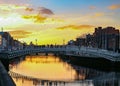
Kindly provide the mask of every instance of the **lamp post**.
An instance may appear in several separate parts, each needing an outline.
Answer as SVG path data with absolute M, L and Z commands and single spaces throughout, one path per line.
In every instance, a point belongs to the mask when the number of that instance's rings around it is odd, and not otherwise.
M 65 39 L 63 39 L 63 45 L 65 45 Z
M 37 45 L 37 39 L 35 39 L 36 43 L 36 47 Z

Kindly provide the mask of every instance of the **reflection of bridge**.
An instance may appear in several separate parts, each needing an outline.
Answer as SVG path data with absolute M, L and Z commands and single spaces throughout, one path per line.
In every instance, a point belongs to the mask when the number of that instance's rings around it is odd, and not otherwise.
M 97 86 L 98 86 L 99 83 L 99 86 L 120 86 L 120 73 L 111 72 L 106 74 L 105 74 L 99 77 L 94 78 L 94 84 Z
M 62 47 L 57 47 L 59 48 L 54 47 L 50 48 L 51 47 L 37 48 L 33 48 L 21 50 L 12 51 L 8 51 L 0 52 L 0 58 L 5 59 L 11 59 L 17 57 L 26 55 L 34 53 L 48 53 L 63 54 L 73 56 L 78 56 L 87 57 L 102 58 L 112 61 L 117 62 L 115 61 L 120 61 L 120 54 L 118 53 L 117 53 L 110 51 L 100 49 L 90 48 L 85 47 L 71 46 L 66 46 Z
M 91 84 L 91 86 L 92 86 L 92 82 L 93 84 L 92 80 L 88 80 L 74 81 L 75 80 L 67 81 L 53 80 L 44 80 L 39 78 L 35 78 L 31 76 L 28 76 L 17 73 L 10 71 L 9 73 L 11 77 L 16 78 L 16 79 L 21 78 L 21 79 L 26 80 L 33 81 L 33 84 L 38 85 L 45 86 L 43 85 L 48 86 L 72 86 L 76 84 L 77 86 L 80 85 L 84 85 L 82 84 L 86 85 L 84 84 L 89 85 Z
M 63 81 L 59 81 L 51 80 L 46 80 L 38 78 L 35 78 L 31 76 L 28 76 L 17 73 L 11 71 L 9 72 L 10 76 L 12 76 L 14 78 L 20 78 L 32 81 L 36 82 L 36 83 L 44 85 L 44 83 L 47 83 L 49 85 L 53 85 L 51 84 L 57 85 L 59 83 L 60 84 L 64 84 L 68 82 L 66 81 L 67 82 Z

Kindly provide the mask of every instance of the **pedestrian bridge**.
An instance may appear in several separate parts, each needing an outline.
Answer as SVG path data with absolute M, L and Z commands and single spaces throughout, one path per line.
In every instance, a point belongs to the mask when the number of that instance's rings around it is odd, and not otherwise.
M 13 58 L 22 56 L 31 54 L 36 53 L 64 53 L 65 52 L 65 48 L 30 48 L 28 49 L 20 50 L 8 51 L 0 52 L 0 58 L 5 59 L 13 59 Z
M 108 60 L 117 62 L 120 61 L 120 53 L 118 53 L 111 51 L 101 49 L 86 47 L 70 46 L 66 46 L 62 47 L 58 47 L 57 48 L 55 47 L 54 47 L 50 48 L 52 47 L 37 48 L 29 48 L 22 50 L 6 51 L 1 51 L 0 54 L 0 58 L 3 59 L 13 59 L 13 58 L 22 56 L 27 55 L 34 53 L 52 53 L 66 55 L 75 56 L 82 57 L 80 56 L 84 57 L 88 57 L 91 58 L 89 57 L 99 58 L 103 58 Z
M 102 49 L 95 48 L 89 47 L 79 47 L 75 46 L 67 49 L 65 54 L 71 56 L 73 56 L 82 57 L 80 56 L 85 57 L 92 58 L 90 57 L 95 58 L 102 58 L 115 62 L 120 62 L 120 53 L 112 51 L 110 51 Z

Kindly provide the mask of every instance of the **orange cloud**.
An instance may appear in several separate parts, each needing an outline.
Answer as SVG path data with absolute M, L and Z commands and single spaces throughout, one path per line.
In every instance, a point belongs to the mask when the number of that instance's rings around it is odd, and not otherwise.
M 22 18 L 27 19 L 31 19 L 36 23 L 44 22 L 45 19 L 46 21 L 46 17 L 44 17 L 39 14 L 40 15 L 23 15 Z
M 30 12 L 35 10 L 32 8 L 28 8 L 28 7 L 24 10 L 29 11 L 30 11 Z
M 56 28 L 62 30 L 67 29 L 71 29 L 75 30 L 88 29 L 95 27 L 91 25 L 68 25 L 66 26 Z
M 108 7 L 111 11 L 112 10 L 120 9 L 120 4 L 115 4 Z
M 30 32 L 23 30 L 15 30 L 13 31 L 9 31 L 9 32 L 11 35 L 12 36 L 16 39 L 21 38 L 25 38 L 29 36 L 32 32 Z
M 96 13 L 92 16 L 96 17 L 100 17 L 104 15 L 104 13 Z
M 42 23 L 47 24 L 50 23 L 48 24 L 52 23 L 50 24 L 55 23 L 60 23 L 65 21 L 52 17 L 53 16 L 50 17 L 39 14 L 32 14 L 30 15 L 22 15 L 21 17 L 24 19 L 32 21 L 35 23 Z

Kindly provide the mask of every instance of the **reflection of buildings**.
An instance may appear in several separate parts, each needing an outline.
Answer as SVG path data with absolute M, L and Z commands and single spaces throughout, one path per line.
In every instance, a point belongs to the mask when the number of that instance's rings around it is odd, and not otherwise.
M 94 69 L 88 68 L 77 66 L 73 66 L 73 67 L 76 71 L 77 74 L 76 79 L 79 80 L 89 80 L 87 81 L 92 80 L 93 84 L 95 85 L 93 86 L 120 86 L 120 73 L 118 72 L 107 72 Z
M 89 80 L 95 78 L 93 77 L 98 77 L 102 75 L 106 74 L 106 72 L 100 71 L 90 68 L 83 67 L 79 66 L 76 66 L 72 65 L 72 67 L 76 70 L 76 74 L 78 74 L 74 77 L 76 77 L 76 80 L 87 80 L 85 79 Z

